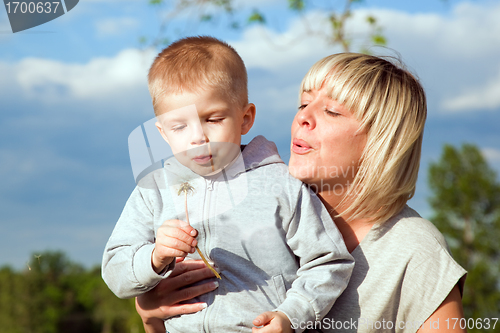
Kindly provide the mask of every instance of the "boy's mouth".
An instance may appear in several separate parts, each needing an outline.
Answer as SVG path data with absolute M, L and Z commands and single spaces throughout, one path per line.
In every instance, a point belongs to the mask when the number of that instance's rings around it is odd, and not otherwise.
M 298 139 L 293 139 L 291 150 L 295 153 L 298 154 L 305 154 L 312 150 L 312 147 L 306 142 L 302 140 Z
M 196 163 L 200 165 L 203 165 L 210 164 L 211 158 L 212 160 L 212 155 L 201 155 L 194 157 L 192 160 Z

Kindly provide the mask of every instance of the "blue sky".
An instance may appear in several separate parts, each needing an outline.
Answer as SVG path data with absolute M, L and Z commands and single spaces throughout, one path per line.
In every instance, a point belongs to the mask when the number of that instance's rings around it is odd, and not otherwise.
M 154 116 L 146 86 L 146 72 L 156 51 L 148 49 L 138 43 L 140 36 L 156 36 L 161 20 L 169 9 L 147 6 L 145 1 L 83 0 L 70 12 L 52 22 L 12 35 L 5 10 L 0 7 L 0 174 L 3 180 L 0 192 L 0 264 L 22 268 L 34 253 L 49 249 L 65 251 L 74 260 L 87 265 L 99 264 L 104 246 L 127 198 L 135 185 L 129 160 L 127 139 L 132 130 Z M 354 44 L 358 46 L 365 30 L 364 17 L 369 14 L 376 16 L 383 27 L 389 49 L 373 49 L 376 54 L 400 54 L 407 66 L 420 77 L 428 96 L 429 108 L 417 194 L 410 204 L 426 218 L 433 214 L 425 201 L 428 196 L 426 175 L 429 162 L 438 160 L 444 143 L 459 144 L 469 142 L 479 146 L 492 166 L 500 172 L 500 3 L 493 1 L 397 1 L 365 1 L 355 7 L 353 19 L 349 26 L 355 37 Z M 168 18 L 167 35 L 171 40 L 187 35 L 209 34 L 226 40 L 237 49 L 248 67 L 250 98 L 257 105 L 257 120 L 244 142 L 261 133 L 277 143 L 283 159 L 288 160 L 289 128 L 296 109 L 298 85 L 308 68 L 323 56 L 340 51 L 339 47 L 328 45 L 321 37 L 305 35 L 301 19 L 283 9 L 284 0 L 265 1 L 257 0 L 251 3 L 262 5 L 269 23 L 265 26 L 249 25 L 237 30 L 228 28 L 228 18 L 222 14 L 214 23 L 200 24 L 194 11 Z M 324 10 L 313 8 L 304 14 L 318 28 L 322 27 Z M 243 16 L 253 9 L 241 0 L 237 3 Z

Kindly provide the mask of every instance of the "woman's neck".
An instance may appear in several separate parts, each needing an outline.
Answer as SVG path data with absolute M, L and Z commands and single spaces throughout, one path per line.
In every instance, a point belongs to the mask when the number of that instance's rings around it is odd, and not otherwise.
M 348 251 L 351 252 L 358 246 L 371 229 L 375 222 L 370 222 L 368 219 L 358 218 L 350 220 L 348 215 L 337 216 L 344 211 L 341 207 L 336 209 L 343 199 L 333 193 L 319 193 L 318 196 L 329 213 L 342 235 Z

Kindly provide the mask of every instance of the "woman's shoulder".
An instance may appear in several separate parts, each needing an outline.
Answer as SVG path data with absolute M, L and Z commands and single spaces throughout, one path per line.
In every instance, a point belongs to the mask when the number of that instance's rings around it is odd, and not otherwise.
M 370 237 L 369 241 L 376 242 L 382 240 L 391 244 L 404 244 L 405 247 L 414 248 L 417 250 L 435 250 L 439 248 L 449 249 L 443 235 L 432 222 L 422 217 L 414 210 L 406 205 L 399 213 L 381 225 L 376 225 L 370 233 Z
M 402 211 L 389 220 L 382 224 L 374 226 L 367 236 L 363 240 L 357 250 L 353 254 L 357 260 L 364 261 L 371 267 L 370 263 L 383 270 L 389 266 L 393 268 L 398 267 L 402 271 L 407 272 L 419 267 L 422 267 L 428 264 L 440 266 L 456 267 L 459 270 L 459 266 L 453 258 L 443 235 L 429 220 L 423 218 L 407 205 Z
M 428 220 L 423 218 L 407 205 L 402 211 L 384 223 L 373 228 L 353 253 L 356 263 L 346 296 L 357 294 L 360 311 L 360 317 L 368 318 L 374 321 L 383 319 L 397 323 L 402 322 L 423 323 L 443 301 L 454 286 L 458 283 L 463 286 L 463 277 L 467 272 L 452 258 L 444 237 L 440 231 Z M 421 302 L 414 301 L 421 298 Z

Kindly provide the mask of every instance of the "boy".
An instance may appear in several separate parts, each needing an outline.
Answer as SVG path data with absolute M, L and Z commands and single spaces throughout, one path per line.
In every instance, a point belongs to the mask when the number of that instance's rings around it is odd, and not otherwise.
M 208 307 L 197 313 L 171 318 L 164 323 L 169 333 L 202 332 L 252 332 L 252 319 L 264 312 L 273 311 L 269 323 L 260 323 L 274 331 L 291 331 L 291 322 L 313 322 L 323 317 L 346 286 L 354 264 L 337 229 L 320 201 L 299 181 L 290 176 L 273 143 L 259 136 L 240 149 L 241 137 L 254 125 L 255 105 L 248 103 L 246 69 L 239 55 L 227 44 L 211 37 L 191 37 L 175 42 L 160 53 L 151 67 L 148 79 L 159 131 L 171 147 L 175 157 L 164 162 L 164 167 L 143 178 L 130 197 L 106 246 L 103 259 L 103 279 L 118 297 L 133 297 L 148 291 L 169 275 L 175 264 L 175 257 L 200 258 L 194 254 L 196 245 L 220 271 L 219 288 L 198 298 Z

